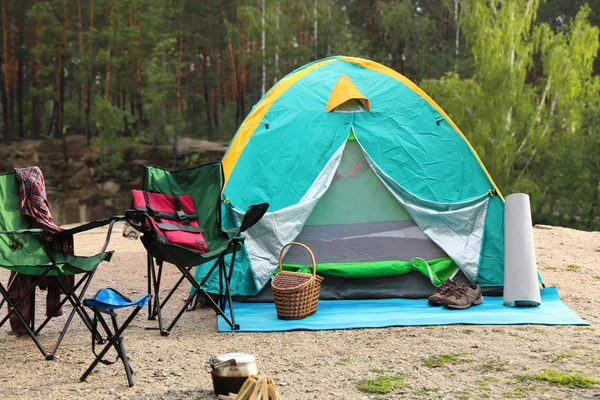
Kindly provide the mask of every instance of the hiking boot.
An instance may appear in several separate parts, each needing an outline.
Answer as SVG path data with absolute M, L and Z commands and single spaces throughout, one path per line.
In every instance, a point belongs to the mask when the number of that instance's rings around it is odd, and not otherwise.
M 437 288 L 434 294 L 428 297 L 428 301 L 429 305 L 436 306 L 440 306 L 444 305 L 443 300 L 447 297 L 453 294 L 458 285 L 455 280 L 450 279 L 446 279 L 444 283 Z
M 481 288 L 476 284 L 472 283 L 458 286 L 451 295 L 446 297 L 442 301 L 445 306 L 450 309 L 458 309 L 460 310 L 469 308 L 472 305 L 480 305 L 483 301 Z

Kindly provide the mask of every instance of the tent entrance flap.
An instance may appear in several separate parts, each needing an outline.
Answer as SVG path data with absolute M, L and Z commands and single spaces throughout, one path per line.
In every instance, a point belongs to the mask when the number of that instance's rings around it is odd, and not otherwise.
M 410 215 L 422 232 L 446 252 L 470 281 L 475 282 L 477 278 L 485 227 L 486 216 L 491 192 L 486 193 L 479 197 L 460 203 L 442 203 L 422 199 L 408 191 L 382 171 L 365 152 L 365 156 L 370 166 L 382 182 Z M 358 136 L 357 143 L 361 144 Z
M 374 277 L 387 276 L 393 271 L 397 275 L 411 271 L 413 260 L 432 260 L 448 258 L 448 254 L 423 233 L 403 206 L 370 168 L 361 148 L 356 140 L 348 140 L 339 165 L 328 189 L 315 206 L 299 234 L 294 240 L 305 244 L 311 248 L 317 257 L 317 263 L 329 273 L 339 276 L 346 274 Z M 301 265 L 306 263 L 305 254 L 292 247 L 284 257 L 284 263 Z M 431 273 L 422 261 L 421 268 L 414 268 L 430 278 Z M 437 278 L 432 278 L 432 283 L 439 284 Z

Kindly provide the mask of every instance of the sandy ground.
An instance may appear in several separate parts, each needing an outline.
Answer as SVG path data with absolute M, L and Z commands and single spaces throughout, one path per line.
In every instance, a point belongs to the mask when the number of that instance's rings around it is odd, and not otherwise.
M 143 329 L 157 324 L 141 313 L 126 332 L 126 347 L 134 372 L 135 386 L 129 389 L 122 365 L 100 365 L 84 384 L 78 379 L 93 359 L 88 331 L 78 319 L 72 325 L 54 361 L 45 361 L 31 340 L 10 335 L 8 323 L 0 329 L 0 399 L 206 399 L 214 398 L 208 362 L 212 355 L 234 350 L 255 353 L 262 372 L 273 376 L 284 399 L 393 399 L 400 398 L 433 399 L 525 398 L 564 399 L 600 398 L 600 382 L 591 388 L 575 388 L 542 381 L 519 380 L 518 375 L 538 375 L 547 368 L 567 374 L 579 374 L 600 381 L 600 333 L 595 328 L 600 322 L 600 232 L 587 233 L 559 227 L 538 226 L 534 229 L 538 263 L 547 285 L 557 285 L 566 304 L 591 323 L 593 327 L 505 326 L 444 326 L 309 332 L 265 333 L 217 333 L 215 312 L 205 309 L 185 313 L 169 337 L 162 337 L 155 331 Z M 92 294 L 102 287 L 112 287 L 133 296 L 145 294 L 145 255 L 141 242 L 121 238 L 122 226 L 118 226 L 109 249 L 115 250 L 113 260 L 100 266 L 88 293 Z M 361 379 L 373 379 L 382 376 L 403 377 L 404 383 L 387 394 L 366 393 L 358 389 L 357 384 Z M 104 239 L 106 229 L 99 229 L 76 236 L 77 253 L 83 255 L 98 251 Z M 41 342 L 50 345 L 61 324 L 56 321 L 40 335 Z M 186 289 L 181 289 L 166 312 L 169 317 L 186 296 Z M 441 355 L 451 359 L 443 366 L 434 366 L 424 358 Z M 173 281 L 176 275 L 174 267 L 168 266 L 165 279 Z M 43 308 L 43 295 L 38 295 L 38 311 Z M 1 282 L 7 282 L 7 271 L 0 271 Z M 7 313 L 3 307 L 0 318 Z

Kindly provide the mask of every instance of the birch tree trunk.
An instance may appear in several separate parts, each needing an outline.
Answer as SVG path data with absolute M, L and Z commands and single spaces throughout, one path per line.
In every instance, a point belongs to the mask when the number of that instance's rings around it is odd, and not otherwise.
M 91 108 L 92 104 L 92 69 L 94 64 L 93 55 L 93 43 L 94 37 L 93 33 L 94 27 L 94 0 L 90 0 L 89 21 L 89 32 L 88 55 L 89 57 L 88 62 L 90 67 L 87 71 L 87 83 L 86 87 L 87 91 L 87 95 L 86 97 L 87 101 L 84 107 L 85 117 L 88 122 L 88 131 L 91 139 L 92 133 L 89 125 Z
M 18 117 L 18 134 L 20 138 L 24 138 L 24 123 L 23 102 L 25 83 L 25 69 L 26 69 L 22 55 L 21 56 L 15 57 L 17 74 L 16 87 L 16 97 Z M 24 19 L 17 24 L 13 24 L 18 26 L 18 36 L 19 40 L 18 45 L 22 49 L 25 45 L 23 28 L 24 26 Z
M 111 67 L 110 62 L 112 42 L 113 32 L 113 1 L 109 1 L 109 35 L 107 53 L 107 61 L 105 69 L 105 96 L 109 101 L 111 100 L 110 95 L 110 87 Z
M 273 79 L 274 85 L 278 81 L 280 77 L 279 60 L 279 44 L 280 32 L 279 28 L 280 16 L 280 3 L 281 2 L 277 1 L 275 9 L 276 26 L 275 43 L 275 55 L 274 59 L 275 65 L 275 75 Z
M 58 118 L 58 132 L 61 132 L 63 154 L 65 165 L 65 167 L 68 161 L 68 156 L 66 140 L 66 131 L 67 127 L 64 122 L 64 109 L 65 79 L 63 69 L 63 62 L 67 52 L 66 35 L 68 16 L 68 9 L 67 5 L 68 0 L 63 0 L 63 7 L 61 41 L 59 60 L 59 84 L 58 91 L 59 89 Z
M 314 0 L 313 5 L 313 30 L 314 52 L 314 59 L 318 58 L 317 46 L 318 48 L 318 25 L 317 12 L 317 8 L 318 0 Z
M 39 139 L 41 134 L 42 105 L 40 93 L 41 89 L 40 74 L 40 59 L 39 57 L 41 44 L 40 25 L 39 18 L 36 18 L 32 25 L 32 29 L 31 29 L 34 45 L 34 49 L 32 61 L 32 73 L 34 94 L 32 96 L 32 108 L 31 121 L 32 139 Z
M 78 30 L 79 53 L 81 60 L 81 70 L 80 74 L 81 84 L 81 94 L 83 106 L 84 122 L 84 127 L 87 143 L 89 146 L 91 143 L 91 138 L 90 134 L 88 116 L 86 112 L 87 102 L 88 104 L 87 97 L 86 81 L 87 79 L 87 70 L 86 63 L 82 60 L 84 60 L 84 51 L 83 28 L 83 20 L 81 4 L 81 0 L 77 0 L 76 4 L 77 6 Z M 81 107 L 78 111 L 81 112 Z
M 460 35 L 459 14 L 459 6 L 460 0 L 454 0 L 454 19 L 456 32 L 455 41 L 455 55 L 456 59 L 455 64 L 455 69 L 456 67 L 456 63 L 458 59 L 459 55 L 459 41 Z

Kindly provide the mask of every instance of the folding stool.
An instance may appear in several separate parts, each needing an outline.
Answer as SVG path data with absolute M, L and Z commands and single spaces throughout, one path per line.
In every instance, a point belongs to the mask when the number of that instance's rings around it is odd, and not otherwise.
M 132 374 L 133 372 L 128 361 L 123 343 L 123 332 L 139 312 L 151 299 L 152 295 L 144 295 L 136 300 L 132 301 L 115 290 L 110 288 L 103 288 L 97 292 L 94 298 L 84 300 L 84 305 L 90 308 L 94 312 L 92 339 L 92 350 L 96 358 L 80 378 L 81 381 L 85 381 L 87 377 L 100 362 L 106 365 L 110 365 L 116 363 L 120 357 L 124 365 L 130 387 L 134 385 Z M 103 350 L 97 355 L 95 351 L 96 338 L 98 335 L 102 336 L 98 330 L 98 321 L 103 328 L 106 334 L 106 344 Z M 115 310 L 121 308 L 130 307 L 135 305 L 135 308 L 120 327 L 117 322 L 117 315 Z M 117 358 L 113 361 L 108 361 L 103 358 L 112 346 L 117 351 Z M 103 317 L 103 314 L 109 315 L 112 322 L 112 329 Z

